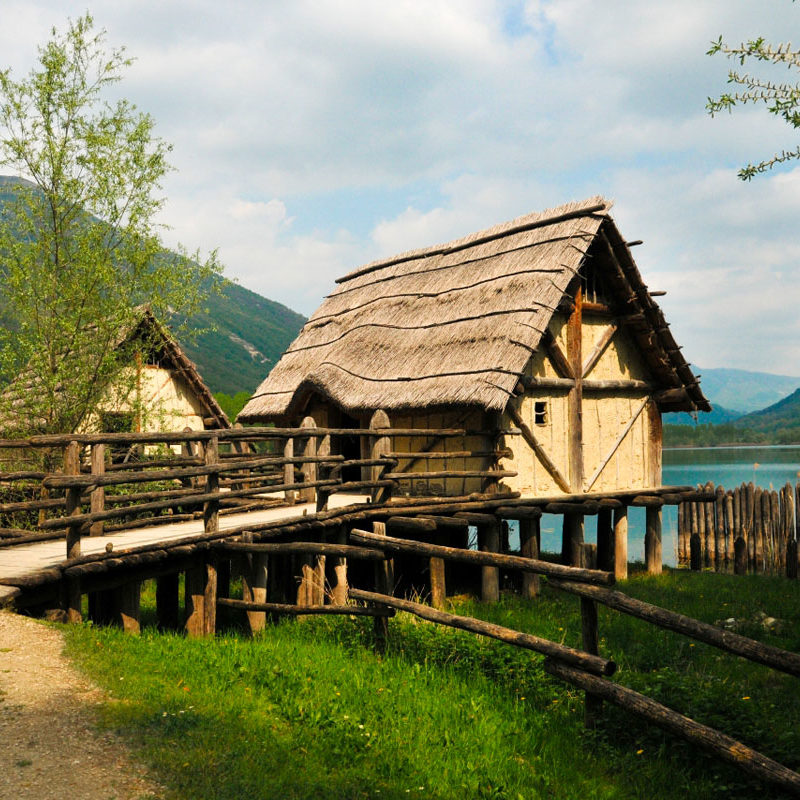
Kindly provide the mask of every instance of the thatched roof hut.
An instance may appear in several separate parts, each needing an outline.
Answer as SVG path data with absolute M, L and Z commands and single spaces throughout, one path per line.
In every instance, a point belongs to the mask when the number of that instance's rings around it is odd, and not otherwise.
M 187 356 L 165 325 L 158 321 L 146 305 L 137 309 L 130 323 L 116 333 L 113 348 L 131 358 L 131 363 L 125 366 L 117 384 L 103 387 L 103 398 L 84 420 L 81 428 L 85 430 L 111 430 L 110 426 L 120 425 L 123 430 L 152 430 L 179 431 L 185 428 L 212 429 L 230 427 L 230 422 L 199 373 L 195 364 Z M 4 390 L 4 401 L 9 405 L 10 419 L 5 422 L 0 419 L 0 427 L 8 434 L 22 421 L 27 432 L 36 427 L 37 392 L 41 386 L 40 378 L 29 367 Z
M 658 402 L 662 411 L 711 409 L 639 272 L 629 248 L 609 215 L 610 203 L 599 197 L 522 217 L 443 245 L 411 251 L 366 265 L 337 280 L 338 287 L 324 301 L 237 418 L 243 423 L 297 417 L 313 393 L 325 397 L 352 415 L 378 409 L 395 410 L 425 407 L 474 406 L 489 411 L 504 411 L 534 353 L 542 348 L 544 334 L 583 265 L 590 265 L 613 294 L 610 305 L 641 352 L 654 383 L 661 389 L 675 389 Z

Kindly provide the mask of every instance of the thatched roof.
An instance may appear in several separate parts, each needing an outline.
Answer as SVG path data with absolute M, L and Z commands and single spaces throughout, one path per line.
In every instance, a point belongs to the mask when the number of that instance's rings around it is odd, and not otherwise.
M 660 386 L 686 388 L 685 399 L 668 410 L 708 409 L 708 405 L 635 266 L 629 250 L 609 215 L 610 203 L 599 197 L 523 217 L 439 246 L 409 252 L 364 266 L 337 280 L 338 287 L 321 305 L 237 418 L 245 422 L 263 421 L 297 412 L 312 391 L 328 397 L 350 414 L 370 410 L 473 405 L 498 412 L 504 409 L 562 298 L 596 242 L 611 242 L 618 259 L 613 268 L 626 285 L 615 288 L 627 310 L 640 311 L 646 328 L 632 331 L 648 357 L 648 363 Z

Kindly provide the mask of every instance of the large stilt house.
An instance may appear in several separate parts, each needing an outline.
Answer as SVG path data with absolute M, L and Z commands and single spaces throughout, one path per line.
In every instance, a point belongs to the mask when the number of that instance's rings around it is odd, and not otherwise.
M 396 436 L 392 450 L 404 452 L 434 451 L 441 460 L 410 458 L 398 465 L 398 472 L 497 469 L 517 473 L 504 479 L 504 486 L 530 496 L 657 487 L 661 483 L 662 411 L 706 411 L 711 409 L 635 264 L 630 247 L 609 215 L 610 203 L 599 197 L 511 221 L 440 246 L 417 250 L 366 265 L 337 280 L 337 286 L 311 318 L 238 417 L 241 422 L 274 422 L 293 425 L 310 416 L 318 426 L 366 427 L 376 410 L 385 411 L 393 428 L 459 428 L 471 432 L 462 438 L 412 440 Z M 400 493 L 461 495 L 487 486 L 482 478 L 444 478 L 437 482 L 404 480 Z

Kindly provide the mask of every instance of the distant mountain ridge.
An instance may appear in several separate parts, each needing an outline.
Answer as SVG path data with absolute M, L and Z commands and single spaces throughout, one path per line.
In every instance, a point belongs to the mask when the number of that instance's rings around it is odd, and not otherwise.
M 226 279 L 219 295 L 212 294 L 206 302 L 207 310 L 188 320 L 191 326 L 201 330 L 209 329 L 194 340 L 180 341 L 187 354 L 196 364 L 200 373 L 212 392 L 225 392 L 232 395 L 241 391 L 252 393 L 297 335 L 306 318 L 278 302 L 269 299 Z M 6 187 L 25 182 L 17 177 L 0 175 L 0 213 L 4 203 L 13 201 L 13 193 Z

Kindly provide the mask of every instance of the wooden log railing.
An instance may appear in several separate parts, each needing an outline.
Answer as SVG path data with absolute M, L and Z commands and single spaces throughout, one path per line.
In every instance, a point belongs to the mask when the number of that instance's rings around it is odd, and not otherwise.
M 243 503 L 316 503 L 316 511 L 324 511 L 331 495 L 348 491 L 371 494 L 372 503 L 387 503 L 404 478 L 484 477 L 496 483 L 514 473 L 500 470 L 397 470 L 402 457 L 409 464 L 417 455 L 393 452 L 394 436 L 425 438 L 433 443 L 485 433 L 461 428 L 391 428 L 387 414 L 376 411 L 369 428 L 322 428 L 307 416 L 300 428 L 260 428 L 154 433 L 103 433 L 36 436 L 23 440 L 0 440 L 0 452 L 5 446 L 15 452 L 64 452 L 65 466 L 60 472 L 20 469 L 1 474 L 11 486 L 25 482 L 30 499 L 0 503 L 0 510 L 9 513 L 39 512 L 37 530 L 42 532 L 65 531 L 70 541 L 70 555 L 79 553 L 81 536 L 104 534 L 107 524 L 114 523 L 114 528 L 142 525 L 143 515 L 154 523 L 183 519 L 201 507 L 208 534 L 218 526 L 219 516 Z M 348 459 L 336 454 L 338 438 L 345 436 L 366 437 L 370 458 Z M 457 451 L 466 457 L 501 457 L 504 451 L 495 449 L 491 452 Z M 346 467 L 362 467 L 362 480 L 343 480 Z M 129 491 L 137 484 L 152 484 L 143 491 Z

